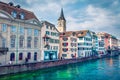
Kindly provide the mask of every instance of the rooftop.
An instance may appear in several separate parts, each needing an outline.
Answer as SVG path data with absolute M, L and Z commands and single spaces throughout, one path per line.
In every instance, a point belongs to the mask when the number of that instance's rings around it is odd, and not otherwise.
M 26 10 L 21 8 L 20 5 L 13 6 L 15 5 L 11 2 L 9 3 L 8 4 L 0 1 L 0 10 L 7 12 L 10 16 L 11 15 L 13 14 L 11 13 L 15 11 L 17 14 L 15 19 L 20 19 L 20 14 L 23 13 L 24 13 L 25 17 L 24 16 L 24 20 L 35 19 L 37 19 L 38 20 L 36 16 L 35 16 L 33 12 Z

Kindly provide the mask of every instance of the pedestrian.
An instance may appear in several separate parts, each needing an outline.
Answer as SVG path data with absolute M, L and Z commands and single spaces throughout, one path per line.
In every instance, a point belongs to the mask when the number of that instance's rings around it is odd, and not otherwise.
M 61 59 L 62 61 L 62 56 Z
M 9 64 L 12 64 L 11 60 L 10 62 L 9 60 Z
M 28 58 L 25 58 L 25 63 L 29 62 L 28 61 Z

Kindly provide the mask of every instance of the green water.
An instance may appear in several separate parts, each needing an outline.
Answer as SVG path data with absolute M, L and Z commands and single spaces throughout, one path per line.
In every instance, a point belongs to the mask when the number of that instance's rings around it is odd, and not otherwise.
M 116 56 L 118 57 L 108 58 L 106 58 L 97 60 L 93 60 L 80 63 L 68 65 L 59 67 L 51 68 L 43 70 L 31 71 L 33 72 L 20 73 L 15 75 L 11 75 L 5 76 L 0 78 L 0 80 L 120 80 L 120 56 Z

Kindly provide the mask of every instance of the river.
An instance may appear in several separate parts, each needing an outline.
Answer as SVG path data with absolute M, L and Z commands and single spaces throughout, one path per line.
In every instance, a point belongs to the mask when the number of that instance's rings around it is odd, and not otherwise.
M 105 58 L 96 60 L 87 61 L 79 63 L 66 65 L 65 66 L 61 66 L 47 69 L 34 71 L 22 73 L 14 74 L 13 76 L 13 74 L 6 76 L 0 78 L 0 80 L 120 80 L 120 56 L 116 56 L 118 57 Z

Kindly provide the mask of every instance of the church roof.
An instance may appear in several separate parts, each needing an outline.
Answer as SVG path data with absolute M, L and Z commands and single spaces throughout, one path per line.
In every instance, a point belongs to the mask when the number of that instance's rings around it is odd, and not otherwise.
M 58 20 L 65 20 L 64 13 L 63 14 L 63 9 L 62 7 L 60 16 Z

